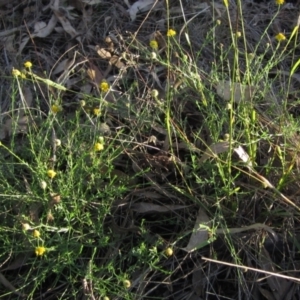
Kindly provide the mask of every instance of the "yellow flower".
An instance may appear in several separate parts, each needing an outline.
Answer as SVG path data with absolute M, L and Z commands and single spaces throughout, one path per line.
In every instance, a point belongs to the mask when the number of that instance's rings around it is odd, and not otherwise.
M 93 109 L 93 113 L 96 117 L 97 116 L 101 115 L 101 112 L 99 108 L 95 108 Z
M 104 148 L 104 144 L 102 143 L 95 143 L 94 147 L 94 151 L 102 151 Z
M 26 61 L 24 64 L 25 68 L 29 68 L 29 70 L 32 66 L 32 63 L 30 61 Z
M 275 39 L 279 42 L 286 40 L 286 38 L 284 34 L 282 33 L 278 33 L 275 37 Z
M 37 256 L 41 256 L 46 252 L 46 248 L 41 246 L 40 247 L 36 247 L 35 250 L 35 252 Z
M 275 0 L 275 2 L 277 5 L 281 5 L 284 4 L 285 0 Z
M 51 111 L 55 114 L 61 111 L 62 111 L 62 107 L 58 105 L 54 104 L 51 106 Z
M 22 72 L 21 72 L 20 76 L 22 79 L 26 79 L 26 74 Z
M 38 230 L 34 230 L 33 232 L 33 236 L 36 238 L 39 238 L 40 236 L 40 232 Z
M 123 281 L 124 287 L 129 288 L 131 286 L 131 282 L 129 280 L 125 280 Z
M 14 69 L 13 67 L 12 71 L 12 75 L 15 77 L 21 76 L 21 72 L 17 69 Z
M 168 257 L 173 255 L 173 252 L 172 247 L 171 249 L 170 247 L 166 249 L 164 253 L 165 253 L 166 257 L 167 255 Z
M 167 32 L 167 36 L 170 37 L 172 37 L 176 35 L 176 31 L 172 29 L 169 29 Z
M 107 92 L 109 89 L 109 85 L 106 81 L 102 81 L 100 84 L 100 90 L 103 92 Z
M 228 0 L 223 0 L 224 2 L 225 7 L 228 7 L 229 5 L 229 4 Z
M 157 50 L 158 48 L 158 42 L 155 40 L 151 40 L 149 44 L 152 49 Z
M 57 174 L 55 171 L 50 169 L 50 170 L 47 171 L 47 174 L 49 178 L 53 179 Z

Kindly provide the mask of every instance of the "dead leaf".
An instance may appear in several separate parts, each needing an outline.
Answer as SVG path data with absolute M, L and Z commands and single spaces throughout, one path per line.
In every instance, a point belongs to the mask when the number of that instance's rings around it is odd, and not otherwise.
M 243 85 L 239 83 L 233 83 L 233 84 L 229 81 L 219 81 L 216 87 L 217 91 L 217 93 L 223 100 L 228 101 L 232 98 L 230 97 L 233 96 L 233 98 L 234 102 L 238 103 L 242 101 L 246 101 L 249 102 L 252 100 L 253 96 L 255 93 L 255 86 Z
M 82 0 L 82 2 L 87 4 L 90 5 L 100 4 L 102 1 L 103 0 Z
M 209 240 L 209 225 L 211 221 L 205 212 L 201 209 L 199 209 L 193 232 L 192 232 L 188 245 L 184 248 L 181 249 L 184 250 L 188 252 L 191 252 L 195 250 L 200 248 L 203 245 Z
M 63 11 L 59 9 L 56 9 L 53 5 L 51 8 L 57 18 L 63 27 L 64 30 L 73 38 L 77 37 L 76 38 L 79 42 L 80 40 L 80 39 L 79 35 L 75 29 L 73 27 L 70 22 L 67 18 Z
M 112 54 L 103 48 L 99 48 L 101 47 L 97 45 L 96 44 L 95 49 L 99 56 L 103 59 L 110 59 L 112 55 L 110 55 Z
M 25 297 L 25 295 L 17 291 L 17 289 L 6 279 L 4 275 L 0 272 L 0 282 L 8 289 L 13 293 L 21 297 Z
M 46 24 L 45 22 L 39 22 L 35 23 L 34 28 L 34 33 L 29 36 L 27 35 L 24 37 L 23 38 L 19 48 L 18 53 L 20 54 L 30 39 L 31 38 L 37 37 L 44 38 L 46 37 L 52 32 L 56 25 L 57 21 L 57 19 L 55 15 L 53 14 L 47 25 Z
M 99 84 L 104 78 L 103 74 L 102 73 L 93 63 L 89 62 L 89 67 L 87 69 L 87 74 L 90 79 L 96 84 L 99 85 Z
M 0 140 L 2 140 L 6 138 L 11 136 L 13 132 L 17 134 L 20 133 L 27 133 L 29 119 L 28 116 L 24 116 L 20 118 L 19 118 L 16 125 L 14 122 L 16 122 L 15 121 L 11 119 L 7 119 L 5 123 L 2 127 L 0 131 Z
M 203 292 L 205 289 L 205 280 L 203 280 L 205 277 L 205 273 L 204 273 L 202 268 L 203 262 L 200 262 L 201 266 L 193 271 L 192 283 L 194 292 L 198 297 L 202 296 Z
M 291 287 L 292 283 L 292 282 L 286 279 L 277 277 L 278 276 L 267 276 L 266 279 L 271 291 L 272 291 L 273 297 L 272 299 L 281 300 L 281 299 L 285 299 L 285 297 Z M 264 270 L 270 272 L 276 273 L 276 268 L 267 250 L 263 247 L 261 250 L 259 257 L 259 263 L 263 271 Z
M 163 206 L 150 203 L 142 202 L 141 203 L 137 203 L 133 204 L 132 209 L 133 211 L 137 211 L 139 213 L 150 213 L 154 211 L 157 212 L 161 213 L 168 212 L 180 209 L 183 209 L 187 207 L 188 206 L 180 205 L 167 205 Z
M 155 2 L 154 0 L 139 0 L 133 4 L 127 11 L 128 11 L 130 15 L 131 21 L 134 21 L 136 18 L 137 13 L 145 12 L 150 10 Z
M 69 59 L 67 58 L 63 60 L 55 67 L 55 68 L 52 73 L 54 75 L 58 74 L 64 71 L 70 67 L 70 63 L 74 60 L 73 59 Z
M 229 147 L 229 142 L 227 141 L 222 141 L 224 142 L 220 142 L 210 145 L 201 158 L 200 157 L 199 163 L 202 163 L 208 159 L 214 157 L 216 157 L 217 154 L 223 153 L 228 151 Z
M 116 55 L 114 55 L 110 58 L 109 62 L 110 64 L 115 66 L 120 69 L 125 67 L 125 65 L 122 61 L 121 63 L 121 58 Z

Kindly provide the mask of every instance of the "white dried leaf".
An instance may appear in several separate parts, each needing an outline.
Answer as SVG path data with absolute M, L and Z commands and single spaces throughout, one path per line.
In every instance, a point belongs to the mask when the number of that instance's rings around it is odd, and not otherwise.
M 134 21 L 136 18 L 137 13 L 148 11 L 151 9 L 155 1 L 156 0 L 139 0 L 133 4 L 128 10 L 128 11 L 130 15 L 131 21 Z
M 205 152 L 201 158 L 200 157 L 199 163 L 202 163 L 208 159 L 212 157 L 214 157 L 218 154 L 223 153 L 227 151 L 228 151 L 229 147 L 229 142 L 227 141 L 222 141 L 224 142 L 220 142 L 210 145 Z
M 44 38 L 48 36 L 53 30 L 55 27 L 57 23 L 57 19 L 55 15 L 53 14 L 47 25 L 46 24 L 45 22 L 37 22 L 34 27 L 34 32 L 32 35 L 32 37 L 37 37 Z
M 251 163 L 250 158 L 246 151 L 240 146 L 238 147 L 233 149 L 234 152 L 237 153 L 237 154 L 241 160 L 245 163 L 251 168 L 252 166 L 252 161 Z
M 188 245 L 184 248 L 181 249 L 184 250 L 188 252 L 191 252 L 197 249 L 207 242 L 209 239 L 209 233 L 208 235 L 209 229 L 209 225 L 211 221 L 210 220 L 206 213 L 201 209 L 199 209 L 193 232 L 192 232 Z
M 67 69 L 69 69 L 70 62 L 74 61 L 72 60 L 74 59 L 70 59 L 66 58 L 67 59 L 62 60 L 55 68 L 52 73 L 54 75 L 58 74 L 65 71 Z
M 230 97 L 233 96 L 233 98 L 234 102 L 238 103 L 242 101 L 245 101 L 250 102 L 255 92 L 255 86 L 243 85 L 239 83 L 233 83 L 233 84 L 229 81 L 219 81 L 216 88 L 217 89 L 217 93 L 223 100 L 228 101 L 232 98 Z
M 55 15 L 63 27 L 64 30 L 73 38 L 75 38 L 77 35 L 77 40 L 79 39 L 77 31 L 73 28 L 70 22 L 67 18 L 63 13 L 61 10 L 55 9 L 53 6 L 52 9 Z

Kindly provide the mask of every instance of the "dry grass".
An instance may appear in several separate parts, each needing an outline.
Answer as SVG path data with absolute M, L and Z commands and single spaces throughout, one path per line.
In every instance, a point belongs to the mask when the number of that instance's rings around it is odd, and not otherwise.
M 202 2 L 159 2 L 150 10 L 138 14 L 136 20 L 131 21 L 124 3 L 119 1 L 88 5 L 78 1 L 26 1 L 0 2 L 2 25 L 0 36 L 2 47 L 1 63 L 0 140 L 1 257 L 0 294 L 7 299 L 171 299 L 299 299 L 299 169 L 298 102 L 299 74 L 290 71 L 300 58 L 298 31 L 293 31 L 298 22 L 297 4 L 289 3 L 279 7 L 272 1 L 257 3 L 246 1 L 231 3 L 227 10 L 222 1 Z M 220 86 L 228 81 L 237 82 L 238 90 L 228 88 L 228 100 Z M 33 250 L 42 244 L 46 250 L 45 255 L 37 258 Z M 274 36 L 282 31 L 288 39 L 279 43 Z M 26 74 L 26 78 L 11 76 L 13 68 Z M 166 35 L 168 28 L 175 28 L 177 35 L 168 39 Z M 48 169 L 54 169 L 58 175 L 50 180 L 46 175 Z M 156 51 L 150 48 L 149 42 L 154 39 L 159 43 Z M 32 69 L 22 67 L 25 61 L 33 62 Z M 109 83 L 110 91 L 104 91 L 101 82 Z M 33 238 L 34 228 L 42 234 L 40 238 Z M 101 150 L 94 152 L 96 143 L 101 144 Z M 44 190 L 40 186 L 42 180 L 48 185 Z

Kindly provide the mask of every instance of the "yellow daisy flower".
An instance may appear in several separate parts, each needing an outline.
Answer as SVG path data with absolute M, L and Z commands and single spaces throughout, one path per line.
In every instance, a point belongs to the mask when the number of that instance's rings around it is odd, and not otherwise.
M 102 151 L 104 149 L 104 145 L 101 143 L 95 143 L 94 147 L 94 151 L 99 152 L 97 151 Z
M 35 253 L 37 256 L 41 256 L 46 252 L 46 248 L 42 246 L 37 247 L 35 249 Z
M 285 0 L 275 0 L 275 2 L 277 5 L 281 5 L 284 4 Z
M 53 179 L 57 174 L 55 171 L 50 169 L 50 170 L 47 171 L 47 174 L 49 178 Z
M 40 236 L 40 232 L 38 230 L 34 230 L 33 232 L 33 236 L 36 238 L 39 238 Z
M 61 111 L 62 111 L 62 107 L 58 105 L 54 104 L 51 106 L 51 111 L 55 114 Z
M 109 89 L 109 85 L 106 81 L 102 81 L 99 86 L 100 86 L 100 90 L 103 92 L 107 92 Z
M 26 61 L 24 64 L 25 69 L 26 68 L 30 68 L 29 69 L 32 67 L 32 63 L 30 61 Z
M 93 109 L 93 113 L 96 117 L 97 116 L 101 115 L 101 112 L 99 108 L 95 108 Z
M 173 249 L 169 247 L 170 248 L 168 248 L 164 251 L 165 255 L 169 257 L 173 255 Z
M 172 29 L 169 29 L 167 32 L 167 36 L 170 37 L 172 37 L 176 35 L 176 31 Z
M 279 42 L 286 40 L 286 36 L 282 33 L 278 33 L 275 37 L 275 39 Z
M 157 50 L 158 48 L 158 42 L 155 40 L 151 40 L 149 44 L 152 49 Z
M 21 72 L 17 69 L 14 69 L 13 67 L 12 71 L 12 75 L 15 77 L 21 76 Z

